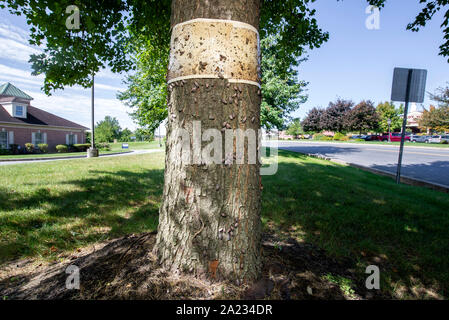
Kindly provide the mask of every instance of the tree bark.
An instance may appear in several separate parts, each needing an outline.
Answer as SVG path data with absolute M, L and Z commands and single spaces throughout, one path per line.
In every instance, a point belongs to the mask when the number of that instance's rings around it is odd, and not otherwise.
M 261 269 L 261 224 L 260 220 L 261 196 L 260 163 L 252 164 L 237 164 L 234 160 L 231 165 L 224 156 L 220 164 L 188 163 L 182 162 L 178 148 L 180 143 L 179 130 L 184 128 L 190 135 L 189 143 L 194 153 L 194 121 L 201 121 L 201 133 L 212 128 L 220 130 L 251 129 L 258 131 L 260 127 L 260 112 L 261 94 L 258 86 L 246 83 L 230 83 L 226 76 L 188 79 L 171 83 L 169 89 L 167 136 L 163 201 L 160 212 L 156 251 L 161 264 L 172 271 L 182 273 L 189 273 L 216 279 L 226 279 L 238 283 L 255 281 L 259 276 Z M 200 18 L 233 20 L 249 24 L 258 30 L 260 6 L 260 0 L 200 0 L 194 1 L 172 0 L 172 28 L 180 23 Z M 202 149 L 210 142 L 202 142 Z M 249 144 L 245 141 L 245 153 Z M 224 155 L 224 133 L 222 154 Z

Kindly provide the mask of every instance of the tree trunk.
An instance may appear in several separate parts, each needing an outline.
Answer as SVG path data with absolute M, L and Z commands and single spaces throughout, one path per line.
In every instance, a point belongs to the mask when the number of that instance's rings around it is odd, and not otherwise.
M 169 91 L 165 178 L 163 203 L 160 209 L 159 226 L 156 249 L 161 264 L 174 272 L 189 273 L 216 279 L 227 279 L 238 283 L 254 281 L 259 277 L 261 269 L 260 221 L 261 197 L 260 162 L 249 164 L 247 156 L 244 164 L 236 164 L 236 141 L 232 142 L 232 154 L 225 154 L 225 135 L 236 129 L 253 129 L 257 134 L 260 127 L 260 111 L 261 95 L 258 83 L 260 79 L 260 64 L 258 34 L 260 0 L 200 0 L 194 1 L 172 0 L 172 35 L 170 59 L 168 74 Z M 215 150 L 212 154 L 219 157 L 219 162 L 206 164 L 195 147 L 194 121 L 200 121 L 202 134 L 209 129 L 216 129 L 223 135 L 219 137 L 221 153 Z M 182 129 L 188 132 L 189 138 L 185 146 L 190 146 L 193 156 L 193 162 L 182 161 L 180 150 Z M 252 150 L 248 142 L 244 141 L 244 151 Z M 209 140 L 200 143 L 202 149 L 209 144 Z M 202 18 L 198 24 L 190 20 Z M 258 138 L 255 146 L 259 150 Z

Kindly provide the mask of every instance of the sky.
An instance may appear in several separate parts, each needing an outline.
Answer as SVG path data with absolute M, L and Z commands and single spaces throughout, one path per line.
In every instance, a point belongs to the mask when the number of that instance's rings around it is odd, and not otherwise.
M 363 100 L 369 99 L 376 103 L 390 101 L 393 73 L 395 67 L 427 69 L 428 73 L 426 91 L 433 92 L 438 88 L 446 84 L 449 80 L 449 68 L 448 59 L 438 55 L 440 46 L 443 42 L 443 34 L 440 27 L 443 20 L 443 13 L 437 14 L 427 26 L 417 33 L 406 30 L 407 24 L 413 20 L 423 7 L 415 0 L 388 0 L 386 6 L 380 12 L 380 28 L 369 30 L 365 23 L 370 14 L 366 14 L 367 2 L 363 0 L 346 0 L 338 2 L 334 0 L 317 0 L 313 6 L 317 10 L 316 17 L 320 27 L 330 33 L 330 39 L 321 47 L 308 52 L 309 59 L 299 66 L 299 78 L 309 82 L 308 91 L 309 99 L 299 110 L 293 113 L 294 117 L 304 118 L 309 110 L 314 107 L 327 107 L 330 101 L 334 101 L 338 98 L 350 99 L 357 103 Z M 423 107 L 427 107 L 431 102 L 427 96 Z
M 443 42 L 443 36 L 440 26 L 443 19 L 443 13 L 437 14 L 431 22 L 418 33 L 407 31 L 406 27 L 420 11 L 422 7 L 417 0 L 388 0 L 386 6 L 380 13 L 380 29 L 369 30 L 365 23 L 370 14 L 366 13 L 367 4 L 365 0 L 318 0 L 312 5 L 317 11 L 316 18 L 321 28 L 330 33 L 330 39 L 321 47 L 308 52 L 308 60 L 299 66 L 299 78 L 308 82 L 307 92 L 309 99 L 291 116 L 304 118 L 309 110 L 315 106 L 324 107 L 338 98 L 350 99 L 357 103 L 368 98 L 376 103 L 390 100 L 393 69 L 397 67 L 428 69 L 427 91 L 432 92 L 449 81 L 449 65 L 447 59 L 438 55 L 439 47 Z M 40 90 L 43 84 L 43 76 L 37 77 L 31 76 L 31 69 L 28 62 L 30 54 L 39 53 L 41 49 L 28 45 L 29 28 L 24 18 L 11 15 L 6 9 L 0 9 L 0 83 L 10 82 L 34 98 L 33 105 L 37 107 L 83 125 L 90 127 L 90 90 L 79 87 L 56 91 L 52 96 L 48 97 Z M 127 113 L 131 110 L 116 99 L 117 92 L 127 89 L 123 83 L 125 75 L 114 74 L 104 69 L 96 78 L 96 121 L 103 119 L 107 115 L 117 117 L 122 127 L 133 129 L 137 127 Z M 426 99 L 424 106 L 428 106 L 432 102 Z M 162 127 L 161 134 L 166 131 Z

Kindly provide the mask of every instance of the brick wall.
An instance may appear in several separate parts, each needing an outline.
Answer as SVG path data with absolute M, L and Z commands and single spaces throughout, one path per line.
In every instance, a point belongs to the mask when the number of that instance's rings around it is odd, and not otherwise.
M 35 128 L 17 128 L 0 125 L 0 131 L 14 132 L 14 144 L 19 144 L 22 148 L 27 143 L 32 143 L 32 133 L 35 132 L 47 133 L 47 142 L 50 151 L 55 151 L 56 145 L 62 144 L 66 144 L 66 134 L 73 134 L 77 135 L 77 141 L 79 144 L 85 142 L 85 136 L 84 132 L 75 132 L 68 130 L 54 130 Z

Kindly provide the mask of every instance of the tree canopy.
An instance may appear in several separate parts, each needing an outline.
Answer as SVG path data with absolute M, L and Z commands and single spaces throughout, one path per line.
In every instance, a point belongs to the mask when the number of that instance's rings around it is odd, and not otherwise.
M 35 74 L 45 74 L 44 91 L 48 94 L 65 86 L 80 85 L 87 88 L 92 84 L 91 76 L 107 66 L 114 72 L 128 71 L 136 68 L 130 56 L 140 42 L 133 41 L 136 37 L 150 42 L 155 51 L 162 50 L 167 47 L 170 39 L 170 24 L 171 0 L 128 0 L 106 1 L 56 0 L 0 0 L 0 7 L 7 6 L 10 12 L 17 15 L 24 15 L 31 28 L 30 44 L 44 46 L 44 53 L 37 55 L 33 55 L 30 60 Z M 287 73 L 295 58 L 302 55 L 307 48 L 316 48 L 328 39 L 328 34 L 320 29 L 315 18 L 315 10 L 310 8 L 310 3 L 316 0 L 261 0 L 260 39 L 277 34 L 279 38 L 275 50 L 280 62 L 276 68 Z M 80 29 L 66 29 L 66 19 L 70 16 L 66 12 L 67 7 L 75 5 L 80 9 Z

